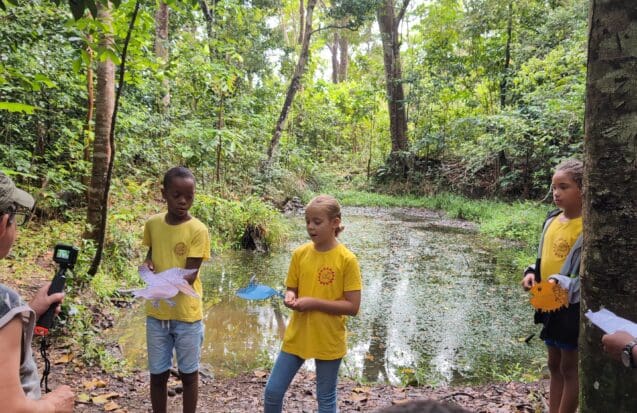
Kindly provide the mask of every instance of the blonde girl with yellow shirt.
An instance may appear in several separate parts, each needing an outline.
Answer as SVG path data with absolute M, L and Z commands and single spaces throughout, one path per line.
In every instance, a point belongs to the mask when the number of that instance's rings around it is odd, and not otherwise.
M 332 413 L 337 411 L 337 398 L 336 389 L 339 369 L 343 356 L 347 353 L 345 316 L 356 316 L 360 307 L 362 283 L 359 265 L 355 255 L 336 239 L 342 230 L 340 205 L 336 199 L 327 195 L 320 195 L 310 201 L 305 210 L 306 229 L 311 241 L 297 248 L 293 253 L 286 280 L 286 290 L 284 304 L 293 311 L 284 336 L 282 347 L 266 385 L 264 397 L 265 413 L 281 412 L 285 393 L 295 375 L 306 359 L 315 358 L 318 407 L 318 413 Z
M 550 213 L 545 223 L 539 251 L 539 262 L 533 267 L 529 267 L 525 272 L 522 283 L 524 288 L 528 290 L 539 280 L 548 280 L 554 282 L 561 279 L 570 284 L 578 284 L 582 226 L 582 188 L 583 166 L 581 161 L 570 159 L 558 164 L 552 179 L 552 190 L 554 203 L 561 210 Z M 542 323 L 543 327 L 540 337 L 544 340 L 547 348 L 550 376 L 549 399 L 549 413 L 575 413 L 578 405 L 578 355 L 577 342 L 579 330 L 579 289 L 569 288 L 565 285 L 569 290 L 569 306 L 551 313 L 543 312 L 536 312 L 536 323 Z

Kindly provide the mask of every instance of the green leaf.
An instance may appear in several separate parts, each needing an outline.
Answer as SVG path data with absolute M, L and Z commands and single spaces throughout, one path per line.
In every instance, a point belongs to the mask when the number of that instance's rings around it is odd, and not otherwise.
M 4 102 L 0 101 L 0 110 L 4 110 L 15 113 L 16 112 L 21 112 L 27 114 L 33 114 L 37 107 L 21 103 L 9 102 Z
M 84 14 L 85 6 L 84 1 L 82 0 L 69 0 L 69 5 L 72 13 L 75 20 L 78 20 L 82 18 Z

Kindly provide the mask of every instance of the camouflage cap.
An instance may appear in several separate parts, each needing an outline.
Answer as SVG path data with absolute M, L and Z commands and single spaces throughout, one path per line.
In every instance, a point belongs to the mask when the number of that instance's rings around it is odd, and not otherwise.
M 1 172 L 0 173 L 0 211 L 5 211 L 12 205 L 17 204 L 17 205 L 31 209 L 35 202 L 32 196 L 22 190 L 17 188 L 13 182 L 8 176 Z

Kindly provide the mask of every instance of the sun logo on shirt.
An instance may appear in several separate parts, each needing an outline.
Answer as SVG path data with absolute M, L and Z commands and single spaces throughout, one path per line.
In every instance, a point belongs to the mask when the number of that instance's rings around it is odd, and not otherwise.
M 320 284 L 325 285 L 329 285 L 334 281 L 335 277 L 335 273 L 331 268 L 327 267 L 322 267 L 318 272 L 318 280 Z
M 174 248 L 174 253 L 178 256 L 182 256 L 186 254 L 187 248 L 185 244 L 186 243 L 180 242 L 176 244 Z
M 554 241 L 553 246 L 553 252 L 555 256 L 561 259 L 565 258 L 570 250 L 570 246 L 568 242 L 564 239 L 561 238 Z

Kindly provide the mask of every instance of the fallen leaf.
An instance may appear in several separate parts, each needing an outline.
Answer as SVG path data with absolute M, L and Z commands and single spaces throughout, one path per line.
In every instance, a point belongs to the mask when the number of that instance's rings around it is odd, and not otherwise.
M 115 392 L 109 392 L 111 393 L 107 393 L 96 396 L 92 398 L 92 402 L 95 404 L 104 404 L 108 402 L 110 398 L 115 398 L 120 396 L 120 394 Z
M 368 397 L 366 396 L 368 395 L 360 394 L 351 394 L 349 397 L 350 400 L 355 402 L 359 402 L 366 401 Z
M 112 411 L 118 409 L 119 409 L 120 406 L 116 403 L 112 401 L 110 401 L 104 405 L 104 410 L 107 411 Z
M 62 355 L 53 361 L 54 364 L 65 364 L 73 360 L 73 356 L 72 353 L 68 353 Z
M 97 378 L 93 378 L 92 380 L 83 382 L 83 385 L 86 390 L 93 390 L 93 389 L 106 387 L 106 382 L 102 380 Z
M 77 395 L 76 400 L 77 402 L 82 403 L 90 403 L 91 397 L 86 393 L 81 393 Z
M 359 393 L 369 393 L 370 391 L 371 390 L 367 387 L 356 387 L 352 389 L 352 392 Z

